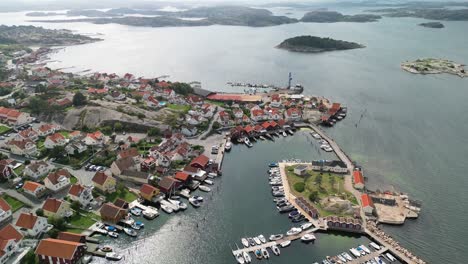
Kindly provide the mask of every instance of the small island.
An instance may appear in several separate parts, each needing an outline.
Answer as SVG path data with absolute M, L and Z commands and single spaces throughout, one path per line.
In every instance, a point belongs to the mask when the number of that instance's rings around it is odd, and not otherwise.
M 425 23 L 420 23 L 419 26 L 430 28 L 433 28 L 440 29 L 445 27 L 444 24 L 443 24 L 439 22 L 429 22 Z
M 276 47 L 282 49 L 294 52 L 313 53 L 325 52 L 329 51 L 342 50 L 347 50 L 351 49 L 364 48 L 365 46 L 357 43 L 339 40 L 335 40 L 330 38 L 324 38 L 313 36 L 299 36 L 291 38 L 285 40 Z
M 441 59 L 428 58 L 426 59 L 419 59 L 412 62 L 405 62 L 401 64 L 402 69 L 411 73 L 418 74 L 434 74 L 447 73 L 457 75 L 461 77 L 468 77 L 468 75 L 465 70 L 463 64 L 456 63 L 452 61 Z
M 327 23 L 344 22 L 356 22 L 360 23 L 369 22 L 375 22 L 382 18 L 378 15 L 368 14 L 344 15 L 340 13 L 335 11 L 320 10 L 316 10 L 306 13 L 301 19 L 302 22 Z

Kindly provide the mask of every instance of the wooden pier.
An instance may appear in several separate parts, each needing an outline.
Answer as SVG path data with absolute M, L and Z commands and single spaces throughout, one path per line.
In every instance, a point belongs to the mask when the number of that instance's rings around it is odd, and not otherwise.
M 389 250 L 387 249 L 389 248 L 384 247 L 377 251 L 373 251 L 369 254 L 362 256 L 351 261 L 346 262 L 346 263 L 353 264 L 358 264 L 363 263 L 370 260 L 375 258 L 384 253 Z

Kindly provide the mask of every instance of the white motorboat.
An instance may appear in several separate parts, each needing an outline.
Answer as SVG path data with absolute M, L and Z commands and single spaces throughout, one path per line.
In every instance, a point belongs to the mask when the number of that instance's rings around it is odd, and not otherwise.
M 375 261 L 379 264 L 386 264 L 379 256 L 375 256 L 377 257 L 374 257 Z
M 359 258 L 361 255 L 358 250 L 354 249 L 356 248 L 351 248 L 350 251 L 355 257 Z
M 135 230 L 128 228 L 124 228 L 124 232 L 128 235 L 132 237 L 136 237 L 137 236 L 137 232 Z
M 268 259 L 269 257 L 269 253 L 267 249 L 266 248 L 262 248 L 261 250 L 262 256 L 264 259 Z
M 362 245 L 360 245 L 360 249 L 361 248 L 368 254 L 372 253 L 371 252 L 366 246 Z
M 374 242 L 370 242 L 372 243 L 368 244 L 376 250 L 380 250 L 381 247 L 377 244 Z
M 245 261 L 245 263 L 251 263 L 252 259 L 250 255 L 248 254 L 250 253 L 244 252 L 243 253 L 243 257 Z
M 241 241 L 244 247 L 249 247 L 249 243 L 247 239 L 246 238 L 242 238 Z
M 249 148 L 252 147 L 253 147 L 253 145 L 247 137 L 245 137 L 244 140 L 244 144 L 248 146 Z
M 225 151 L 230 151 L 232 147 L 232 143 L 230 142 L 228 142 L 226 143 L 224 149 L 225 147 Z
M 346 253 L 348 252 L 343 252 L 342 254 L 348 261 L 352 261 L 353 259 L 350 254 Z
M 339 254 L 338 256 L 337 254 L 338 259 L 343 263 L 347 262 L 346 258 Z
M 329 147 L 331 146 L 327 144 L 323 144 L 319 147 L 322 149 L 324 149 Z
M 261 140 L 265 140 L 267 139 L 263 136 L 259 136 L 259 137 Z
M 108 235 L 113 238 L 118 238 L 119 236 L 120 235 L 116 232 L 110 231 L 112 232 L 108 232 Z
M 164 205 L 172 209 L 174 211 L 172 212 L 177 212 L 180 208 L 179 206 L 167 200 L 171 200 L 172 199 L 164 200 L 164 199 L 160 201 L 161 206 Z M 175 201 L 174 199 L 173 201 Z
M 258 236 L 258 237 L 262 243 L 266 243 L 267 242 L 265 237 L 263 237 L 265 236 L 261 234 L 261 235 Z
M 289 240 L 285 241 L 281 243 L 280 244 L 281 247 L 284 248 L 290 245 L 292 243 L 290 242 L 292 241 Z
M 208 186 L 202 185 L 200 185 L 199 188 L 200 190 L 206 192 L 210 192 L 211 190 Z
M 213 172 L 211 172 L 207 174 L 208 178 L 212 178 L 212 179 L 218 176 L 218 174 Z
M 306 230 L 313 226 L 313 224 L 309 222 L 307 223 L 305 223 L 301 225 L 301 229 L 304 230 Z
M 179 209 L 183 210 L 187 209 L 187 205 L 184 203 L 178 200 L 168 199 L 168 201 L 174 205 L 176 205 Z
M 123 257 L 120 255 L 114 252 L 110 252 L 105 254 L 105 258 L 109 260 L 118 261 L 122 259 Z
M 205 181 L 204 179 L 204 183 L 209 184 L 207 185 L 212 185 L 215 183 L 211 180 L 206 179 Z
M 235 254 L 236 260 L 239 264 L 243 264 L 245 263 L 245 259 L 244 259 L 242 254 L 240 253 L 236 255 Z
M 143 214 L 144 218 L 151 220 L 157 217 L 158 215 L 159 217 L 159 212 L 156 210 L 147 210 L 143 211 Z
M 194 197 L 190 197 L 189 199 L 189 203 L 193 206 L 197 208 L 201 206 L 201 201 Z
M 386 257 L 392 262 L 396 261 L 396 259 L 392 254 L 388 253 L 386 253 Z
M 254 242 L 258 245 L 261 245 L 262 244 L 261 240 L 257 237 L 253 237 Z
M 328 152 L 332 152 L 333 150 L 333 148 L 329 147 L 327 147 L 323 149 L 324 151 Z
M 283 238 L 283 235 L 281 234 L 274 234 L 276 235 L 271 235 L 269 238 L 270 241 L 275 241 Z
M 301 241 L 306 242 L 310 242 L 316 240 L 316 237 L 312 234 L 308 233 L 310 234 L 306 234 L 301 237 Z
M 295 227 L 291 228 L 288 232 L 287 230 L 286 236 L 287 235 L 289 236 L 296 235 L 302 232 L 302 229 L 300 228 Z
M 287 137 L 287 134 L 284 130 L 282 133 L 283 137 Z
M 280 254 L 280 250 L 277 245 L 273 245 L 272 244 L 271 249 L 274 255 L 279 256 Z
M 165 212 L 169 214 L 173 213 L 173 209 L 167 205 L 165 204 L 161 204 L 161 209 Z
M 320 140 L 321 138 L 321 136 L 317 133 L 312 133 L 312 135 L 315 139 Z

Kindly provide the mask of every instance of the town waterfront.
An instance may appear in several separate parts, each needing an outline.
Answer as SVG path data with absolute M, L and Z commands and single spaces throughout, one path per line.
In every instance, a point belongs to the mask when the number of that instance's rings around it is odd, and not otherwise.
M 464 249 L 468 230 L 459 228 L 468 220 L 468 212 L 459 204 L 468 199 L 466 189 L 468 164 L 463 160 L 467 155 L 468 116 L 463 113 L 468 97 L 467 80 L 452 75 L 412 75 L 400 69 L 400 62 L 426 57 L 444 58 L 468 64 L 466 22 L 444 22 L 447 28 L 437 31 L 416 26 L 425 20 L 408 18 L 385 18 L 375 23 L 295 24 L 264 28 L 214 26 L 191 28 L 147 28 L 79 23 L 71 24 L 33 24 L 50 28 L 70 28 L 79 33 L 101 33 L 104 41 L 80 46 L 68 47 L 52 56 L 50 66 L 78 71 L 88 69 L 122 74 L 128 72 L 146 76 L 171 75 L 173 80 L 201 81 L 204 88 L 215 90 L 242 89 L 226 87 L 227 81 L 286 84 L 288 71 L 293 72 L 295 81 L 304 84 L 306 94 L 321 95 L 349 106 L 349 115 L 345 120 L 327 131 L 353 159 L 362 165 L 372 188 L 392 187 L 410 193 L 412 197 L 423 201 L 423 211 L 418 219 L 397 227 L 384 228 L 406 247 L 431 263 L 465 263 Z M 236 148 L 226 158 L 219 192 L 213 193 L 213 200 L 199 210 L 172 216 L 152 238 L 155 243 L 140 243 L 147 256 L 164 257 L 162 263 L 186 263 L 233 261 L 228 246 L 245 234 L 252 235 L 262 232 L 285 231 L 287 220 L 276 215 L 266 182 L 252 177 L 263 177 L 265 162 L 273 158 L 301 157 L 293 153 L 301 153 L 301 144 L 295 145 L 263 144 L 273 148 L 262 153 L 262 143 L 252 149 Z M 272 48 L 286 38 L 305 34 L 330 37 L 365 44 L 365 49 L 310 55 L 293 53 Z M 342 244 L 346 248 L 358 243 L 353 238 L 326 236 L 308 250 L 294 246 L 284 250 L 282 257 L 270 259 L 276 261 L 310 263 L 304 254 L 315 254 L 323 241 Z M 195 217 L 191 214 L 200 215 L 198 220 L 207 219 L 203 228 L 163 233 Z M 0 22 L 6 24 L 30 24 L 23 15 L 11 13 L 0 16 Z M 239 188 L 247 188 L 244 193 L 230 185 L 236 178 L 243 181 Z M 324 246 L 324 254 L 336 253 L 339 249 Z M 259 199 L 263 199 L 271 208 L 258 207 Z M 251 203 L 242 203 L 238 199 L 245 199 Z M 140 260 L 139 254 L 134 253 L 135 260 Z M 162 217 L 153 222 L 163 222 Z M 271 230 L 261 229 L 271 225 Z M 254 174 L 257 168 L 261 175 Z M 363 119 L 357 124 L 363 112 Z M 262 210 L 268 211 L 262 216 Z

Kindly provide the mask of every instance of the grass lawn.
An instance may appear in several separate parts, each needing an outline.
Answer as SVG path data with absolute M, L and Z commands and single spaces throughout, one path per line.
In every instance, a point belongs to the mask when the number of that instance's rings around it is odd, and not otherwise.
M 68 220 L 68 224 L 69 222 L 72 226 L 73 224 L 73 229 L 77 229 L 79 228 L 86 229 L 88 228 L 96 222 L 99 218 L 100 217 L 91 212 L 87 212 L 80 209 L 79 213 L 77 212 L 70 218 Z
M 37 146 L 36 144 L 38 151 L 43 151 L 41 150 L 45 149 L 44 143 L 45 139 L 46 138 L 42 138 L 37 141 Z
M 3 195 L 2 198 L 11 206 L 12 210 L 12 212 L 16 212 L 17 211 L 21 208 L 25 206 L 25 204 L 18 200 L 12 197 L 7 195 Z
M 126 187 L 122 192 L 118 190 L 116 192 L 109 194 L 106 195 L 106 197 L 110 202 L 114 202 L 116 199 L 120 198 L 130 203 L 131 202 L 137 199 L 137 197 L 134 193 L 130 192 Z
M 66 231 L 67 232 L 78 234 L 81 234 L 85 229 L 69 228 L 67 228 Z
M 3 134 L 10 130 L 12 129 L 8 127 L 3 125 L 0 125 L 0 134 Z
M 69 138 L 69 136 L 70 132 L 68 131 L 60 131 L 59 133 L 65 137 L 65 138 Z
M 76 184 L 78 181 L 79 180 L 75 177 L 73 175 L 70 179 L 71 184 Z
M 167 107 L 168 108 L 172 110 L 183 112 L 188 112 L 191 108 L 191 106 L 189 105 L 170 104 L 168 104 Z
M 25 166 L 23 165 L 20 166 L 15 169 L 14 168 L 14 172 L 16 173 L 16 175 L 20 176 L 24 170 Z
M 309 194 L 315 191 L 318 193 L 318 197 L 321 199 L 332 196 L 338 196 L 343 199 L 348 200 L 352 203 L 356 205 L 358 204 L 355 197 L 349 192 L 344 189 L 344 180 L 343 176 L 331 173 L 324 173 L 321 175 L 322 179 L 320 184 L 317 183 L 317 178 L 320 174 L 319 172 L 311 171 L 307 171 L 307 176 L 298 176 L 293 173 L 294 166 L 285 167 L 288 179 L 291 190 L 295 196 L 301 196 L 309 201 Z M 334 215 L 338 215 L 333 212 L 329 212 L 322 209 L 319 203 L 313 203 L 319 211 L 321 216 Z M 305 182 L 305 190 L 301 193 L 296 191 L 293 185 L 299 182 Z
M 205 102 L 211 104 L 223 107 L 226 107 L 226 104 L 223 102 L 214 101 L 210 100 L 205 100 Z

